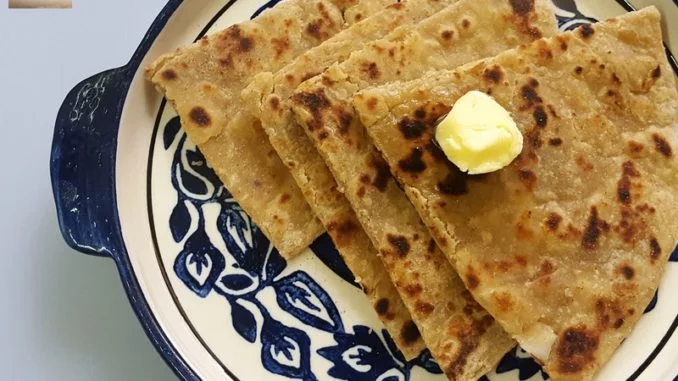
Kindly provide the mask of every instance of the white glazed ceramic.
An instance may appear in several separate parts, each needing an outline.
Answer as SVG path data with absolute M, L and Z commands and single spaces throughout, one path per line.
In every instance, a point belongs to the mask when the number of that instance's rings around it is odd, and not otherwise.
M 62 232 L 69 245 L 86 253 L 114 258 L 131 301 L 151 340 L 180 377 L 189 380 L 260 380 L 287 379 L 320 380 L 444 380 L 427 351 L 408 364 L 397 351 L 325 235 L 298 258 L 286 263 L 230 196 L 180 128 L 176 114 L 143 78 L 141 69 L 163 53 L 190 43 L 204 34 L 250 18 L 277 1 L 249 0 L 229 1 L 171 0 L 156 20 L 128 65 L 90 77 L 72 90 L 58 114 L 52 156 L 52 179 Z M 678 284 L 678 254 L 674 253 L 655 301 L 630 336 L 599 375 L 597 380 L 673 380 L 678 373 L 678 305 L 675 301 Z M 561 28 L 567 29 L 629 11 L 630 4 L 613 0 L 553 0 Z M 547 375 L 523 352 L 517 349 L 505 356 L 494 373 L 485 376 L 490 380 L 542 380 Z M 678 0 L 655 0 L 664 14 L 668 42 L 678 52 L 678 17 Z M 641 0 L 636 5 L 652 3 Z

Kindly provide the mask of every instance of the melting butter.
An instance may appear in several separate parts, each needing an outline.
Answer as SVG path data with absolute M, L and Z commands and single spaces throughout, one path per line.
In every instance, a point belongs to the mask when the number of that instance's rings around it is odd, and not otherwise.
M 450 112 L 438 125 L 436 129 L 435 137 L 439 145 L 449 160 L 453 162 L 461 170 L 470 174 L 482 174 L 496 171 L 510 164 L 522 151 L 523 137 L 510 113 L 487 94 L 477 91 L 470 91 L 457 101 Z

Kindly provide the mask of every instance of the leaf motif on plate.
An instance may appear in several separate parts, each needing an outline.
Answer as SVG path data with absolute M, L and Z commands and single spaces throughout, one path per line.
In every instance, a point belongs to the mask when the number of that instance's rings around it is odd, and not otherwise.
M 311 244 L 310 248 L 323 263 L 336 274 L 338 275 L 347 282 L 358 288 L 361 286 L 355 281 L 355 276 L 347 266 L 341 257 L 328 234 L 324 234 L 319 237 Z
M 173 209 L 169 219 L 170 225 L 170 230 L 173 238 L 176 243 L 181 242 L 185 237 L 189 230 L 191 222 L 191 217 L 186 204 L 188 201 L 179 200 Z
M 175 116 L 166 123 L 163 133 L 163 144 L 165 149 L 169 149 L 172 144 L 175 140 L 181 128 L 180 118 L 177 116 Z
M 276 298 L 279 305 L 282 309 L 291 314 L 304 323 L 318 329 L 328 332 L 338 332 L 344 329 L 340 314 L 331 298 L 324 289 L 315 282 L 307 273 L 300 271 L 295 272 L 278 280 L 273 285 L 276 291 Z
M 238 301 L 234 301 L 231 305 L 231 318 L 235 331 L 248 342 L 253 343 L 256 341 L 257 333 L 257 323 L 253 313 L 243 306 Z
M 540 376 L 544 380 L 548 380 L 549 377 L 530 355 L 519 347 L 516 347 L 508 352 L 500 361 L 495 371 L 497 374 L 501 374 L 511 372 L 518 370 L 518 376 L 521 381 L 530 379 L 536 375 Z M 486 378 L 480 380 L 488 380 L 487 376 L 483 376 Z
M 429 349 L 427 348 L 415 359 L 412 361 L 412 365 L 420 366 L 421 367 L 430 373 L 435 374 L 441 374 L 443 373 L 439 366 L 431 354 Z
M 375 380 L 384 375 L 388 376 L 392 369 L 407 379 L 409 372 L 405 372 L 407 368 L 401 370 L 401 365 L 396 362 L 376 332 L 367 326 L 357 325 L 353 327 L 353 333 L 345 332 L 338 332 L 333 335 L 336 345 L 319 349 L 319 354 L 333 363 L 328 373 L 332 377 L 345 380 Z
M 261 334 L 262 347 L 261 352 L 262 362 L 265 368 L 273 373 L 292 378 L 296 378 L 306 380 L 316 380 L 310 368 L 310 339 L 306 333 L 298 329 L 286 326 L 274 320 L 269 317 L 265 316 Z
M 205 297 L 211 290 L 219 275 L 225 267 L 225 260 L 222 254 L 212 245 L 203 229 L 198 229 L 186 242 L 183 249 L 176 258 L 174 265 L 174 271 L 186 286 L 201 297 Z
M 234 269 L 229 269 L 228 274 L 222 275 L 215 284 L 215 291 L 221 294 L 238 296 L 247 294 L 258 290 L 259 283 L 257 278 L 251 275 L 242 269 L 238 268 L 232 268 Z

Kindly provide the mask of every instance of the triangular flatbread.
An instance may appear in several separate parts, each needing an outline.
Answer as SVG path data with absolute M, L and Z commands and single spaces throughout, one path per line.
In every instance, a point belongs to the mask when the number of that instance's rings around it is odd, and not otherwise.
M 454 265 L 476 300 L 529 352 L 543 364 L 553 380 L 587 380 L 592 378 L 632 329 L 657 288 L 667 260 L 678 239 L 678 99 L 675 79 L 663 49 L 659 13 L 654 7 L 534 43 L 452 71 L 433 72 L 418 80 L 366 90 L 354 98 L 360 117 L 438 243 Z M 467 176 L 446 160 L 432 141 L 434 124 L 462 95 L 471 90 L 481 90 L 489 93 L 512 114 L 525 138 L 524 149 L 516 161 L 500 171 L 482 176 Z
M 374 149 L 349 102 L 355 91 L 371 84 L 378 84 L 398 79 L 418 77 L 427 70 L 456 67 L 473 60 L 493 55 L 509 48 L 557 33 L 555 18 L 548 0 L 527 1 L 491 0 L 479 2 L 475 0 L 461 0 L 418 24 L 405 26 L 355 52 L 345 61 L 332 66 L 328 71 L 302 84 L 292 100 L 292 105 L 298 116 L 299 125 L 288 121 L 276 125 L 272 135 L 277 139 L 291 135 L 281 145 L 285 149 L 281 157 L 294 161 L 301 174 L 323 172 L 326 179 L 331 176 L 306 138 L 306 131 L 333 173 L 372 241 L 382 255 L 382 259 L 431 352 L 451 380 L 474 380 L 491 369 L 515 343 L 472 299 L 452 267 L 436 246 L 415 210 L 392 179 L 387 167 Z M 316 182 L 307 181 L 299 184 L 311 194 L 323 194 L 324 188 Z M 286 101 L 273 94 L 267 100 L 277 99 L 282 108 Z M 300 158 L 299 150 L 313 154 Z
M 301 82 L 321 72 L 335 62 L 344 60 L 355 50 L 365 46 L 369 42 L 386 35 L 399 26 L 415 24 L 440 10 L 454 0 L 408 0 L 391 6 L 342 31 L 315 48 L 309 50 L 276 73 L 259 73 L 243 92 L 243 103 L 250 107 L 249 114 L 257 116 L 272 145 L 292 174 L 309 204 L 324 226 L 349 269 L 353 272 L 383 323 L 406 358 L 415 358 L 424 347 L 423 341 L 409 313 L 379 258 L 378 253 L 361 227 L 349 203 L 341 193 L 334 179 L 315 149 L 302 130 L 293 124 L 292 114 L 288 106 L 288 98 Z
M 167 99 L 180 116 L 183 127 L 192 141 L 196 143 L 225 186 L 284 257 L 292 257 L 307 247 L 323 230 L 293 179 L 268 142 L 255 117 L 239 113 L 241 106 L 237 99 L 254 74 L 264 71 L 278 70 L 298 55 L 338 33 L 354 21 L 368 17 L 370 13 L 379 11 L 389 1 L 383 0 L 289 0 L 264 12 L 253 20 L 234 25 L 224 30 L 205 37 L 194 44 L 158 58 L 146 71 L 146 76 Z

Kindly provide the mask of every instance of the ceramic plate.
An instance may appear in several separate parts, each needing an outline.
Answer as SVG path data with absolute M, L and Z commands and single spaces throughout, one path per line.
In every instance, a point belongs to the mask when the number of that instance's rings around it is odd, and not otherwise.
M 53 186 L 61 228 L 66 241 L 74 248 L 88 254 L 113 257 L 132 304 L 151 340 L 180 377 L 187 380 L 390 380 L 445 380 L 427 351 L 409 363 L 403 359 L 326 236 L 322 236 L 299 258 L 286 262 L 225 189 L 181 128 L 176 114 L 143 78 L 142 69 L 162 53 L 193 42 L 203 35 L 247 19 L 276 4 L 276 0 L 187 1 L 171 0 L 158 16 L 127 66 L 103 72 L 80 83 L 69 93 L 57 117 L 51 164 Z M 672 380 L 678 373 L 678 305 L 675 301 L 678 282 L 678 253 L 674 253 L 658 292 L 639 324 L 599 375 L 598 380 Z M 568 29 L 630 11 L 631 4 L 613 0 L 554 0 L 561 29 Z M 514 348 L 484 380 L 542 380 L 548 377 L 523 351 Z M 667 43 L 678 52 L 678 0 L 653 0 L 663 12 Z M 636 1 L 634 6 L 646 6 L 650 1 Z

